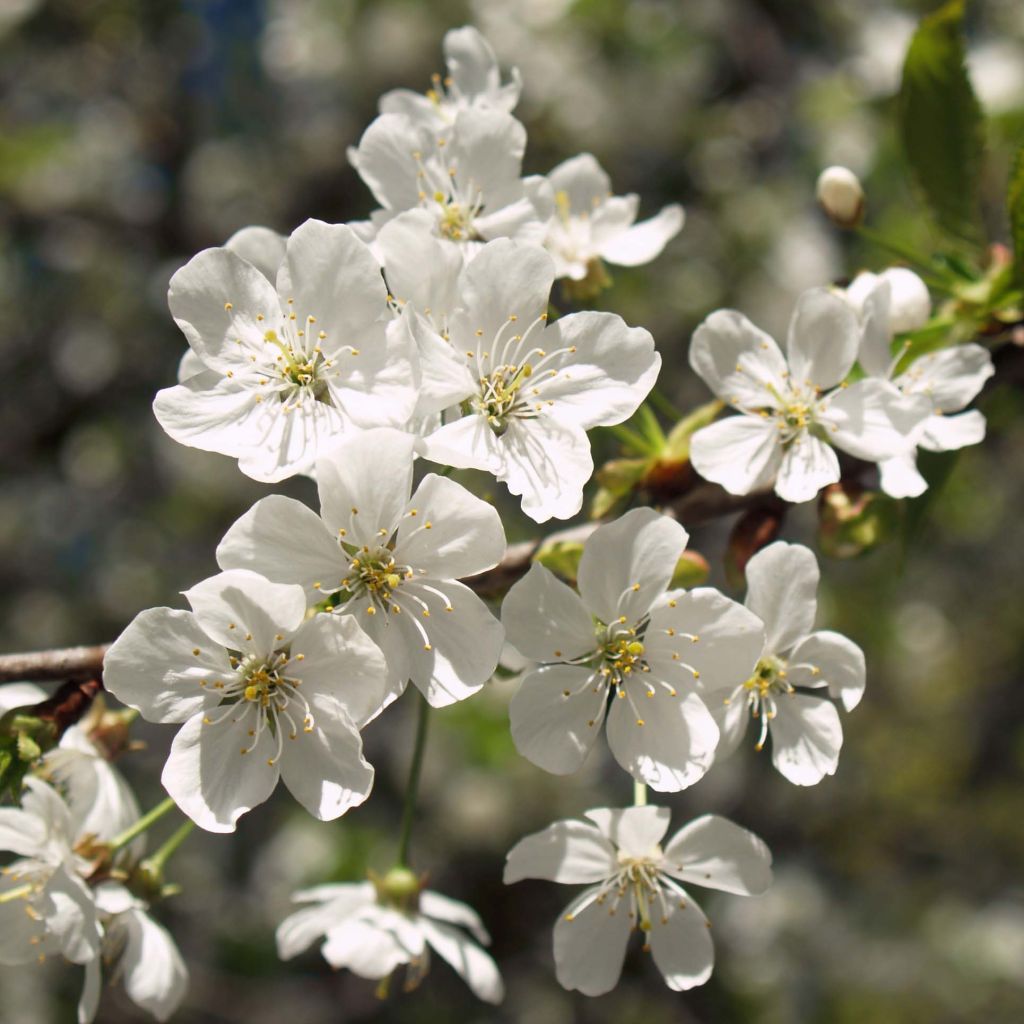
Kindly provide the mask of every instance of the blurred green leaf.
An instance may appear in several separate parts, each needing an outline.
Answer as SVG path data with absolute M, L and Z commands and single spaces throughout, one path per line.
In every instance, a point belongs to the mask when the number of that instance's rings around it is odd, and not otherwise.
M 953 0 L 922 20 L 912 40 L 904 64 L 898 107 L 899 126 L 905 154 L 912 172 L 939 226 L 956 240 L 976 242 L 980 236 L 977 189 L 982 149 L 983 115 L 966 70 L 962 27 L 964 0 Z
M 545 544 L 535 555 L 533 559 L 567 581 L 572 582 L 577 578 L 578 568 L 583 549 L 583 544 L 577 542 L 561 541 Z

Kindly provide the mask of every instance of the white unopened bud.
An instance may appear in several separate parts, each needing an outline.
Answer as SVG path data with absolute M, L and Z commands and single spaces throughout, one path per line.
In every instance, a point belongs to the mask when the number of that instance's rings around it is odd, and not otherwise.
M 829 218 L 839 226 L 847 228 L 856 227 L 864 217 L 865 195 L 858 177 L 847 168 L 839 166 L 831 166 L 822 171 L 817 181 L 816 194 L 819 203 Z
M 888 281 L 890 288 L 890 312 L 889 327 L 894 334 L 919 329 L 927 323 L 931 314 L 931 300 L 927 287 L 922 279 L 911 270 L 901 267 L 893 267 L 884 271 L 880 276 L 882 280 Z

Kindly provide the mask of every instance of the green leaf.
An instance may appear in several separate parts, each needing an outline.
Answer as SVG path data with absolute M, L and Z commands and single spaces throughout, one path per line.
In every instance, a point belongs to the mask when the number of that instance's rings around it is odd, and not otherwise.
M 1015 280 L 1019 285 L 1024 286 L 1024 145 L 1018 151 L 1010 177 L 1007 200 L 1013 247 L 1013 268 Z
M 898 105 L 899 126 L 906 157 L 915 179 L 939 226 L 955 239 L 977 243 L 980 233 L 977 186 L 983 141 L 983 115 L 966 70 L 962 24 L 965 0 L 952 0 L 922 20 L 912 40 L 905 61 Z
M 555 541 L 544 544 L 533 559 L 567 581 L 574 582 L 577 577 L 578 569 L 584 546 L 580 542 L 566 541 Z

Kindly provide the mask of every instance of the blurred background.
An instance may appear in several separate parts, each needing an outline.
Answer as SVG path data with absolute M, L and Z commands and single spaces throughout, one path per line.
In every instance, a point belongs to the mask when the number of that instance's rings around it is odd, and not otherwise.
M 686 204 L 687 226 L 654 265 L 615 272 L 615 286 L 596 303 L 652 330 L 665 362 L 660 388 L 686 409 L 709 396 L 685 365 L 688 337 L 701 318 L 719 305 L 737 306 L 763 327 L 781 333 L 799 290 L 886 265 L 885 253 L 836 232 L 813 205 L 818 169 L 841 162 L 864 176 L 872 225 L 927 247 L 931 242 L 900 162 L 892 114 L 903 51 L 924 4 L 817 0 L 521 0 L 339 0 L 2 0 L 0 7 L 0 353 L 5 374 L 0 409 L 0 650 L 13 651 L 111 640 L 142 607 L 182 604 L 178 592 L 215 571 L 214 548 L 225 528 L 268 488 L 244 478 L 229 459 L 174 445 L 149 412 L 155 390 L 171 384 L 185 343 L 165 309 L 168 276 L 195 253 L 251 223 L 287 232 L 311 215 L 332 222 L 366 217 L 373 200 L 344 159 L 389 87 L 427 88 L 445 30 L 472 21 L 526 83 L 518 114 L 530 131 L 525 171 L 537 174 L 586 149 L 607 168 L 618 193 L 639 192 L 645 217 L 672 200 Z M 704 989 L 674 995 L 635 948 L 616 992 L 596 1001 L 560 990 L 553 976 L 549 930 L 572 891 L 543 882 L 501 887 L 503 854 L 521 835 L 594 806 L 629 802 L 632 787 L 600 746 L 577 777 L 554 779 L 517 757 L 507 732 L 508 682 L 434 717 L 413 858 L 435 887 L 480 909 L 510 992 L 502 1008 L 486 1007 L 438 960 L 418 993 L 376 1000 L 373 983 L 330 971 L 315 951 L 287 965 L 277 962 L 272 938 L 294 888 L 390 866 L 412 733 L 412 703 L 404 701 L 367 730 L 368 755 L 379 770 L 373 800 L 335 825 L 316 824 L 283 794 L 245 817 L 235 838 L 194 834 L 170 868 L 185 889 L 156 912 L 175 934 L 193 975 L 182 1024 L 478 1021 L 745 1024 L 1013 1022 L 1024 1020 L 1024 622 L 1020 582 L 1024 575 L 1024 400 L 1003 385 L 982 397 L 991 436 L 942 465 L 946 481 L 910 519 L 901 539 L 853 561 L 824 561 L 820 624 L 849 634 L 868 653 L 868 696 L 849 718 L 838 775 L 807 791 L 789 785 L 750 749 L 715 769 L 697 788 L 669 799 L 676 824 L 710 809 L 762 834 L 775 853 L 776 886 L 762 899 L 696 894 L 715 924 L 717 971 Z M 971 72 L 991 121 L 987 213 L 997 238 L 1008 155 L 1024 130 L 1024 8 L 1015 0 L 977 0 L 970 9 Z M 2 1024 L 70 1022 L 82 971 L 58 963 L 0 972 Z M 141 726 L 147 749 L 122 761 L 145 806 L 154 804 L 171 729 Z M 728 522 L 693 533 L 719 587 Z M 105 994 L 101 1022 L 147 1020 L 117 991 Z M 813 504 L 788 519 L 784 537 L 814 543 Z M 511 540 L 534 534 L 499 493 Z M 280 488 L 315 505 L 313 485 L 296 480 Z

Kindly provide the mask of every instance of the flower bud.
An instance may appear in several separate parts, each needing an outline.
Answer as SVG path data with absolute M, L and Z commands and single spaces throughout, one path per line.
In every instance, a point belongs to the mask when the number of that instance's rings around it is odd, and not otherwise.
M 851 228 L 858 226 L 863 219 L 865 204 L 865 195 L 859 179 L 854 173 L 847 168 L 839 166 L 831 166 L 822 171 L 817 181 L 816 190 L 817 200 L 828 217 L 840 227 Z
M 919 329 L 927 323 L 931 314 L 931 300 L 927 287 L 922 279 L 915 272 L 903 267 L 892 267 L 881 273 L 880 278 L 888 282 L 890 287 L 890 313 L 889 326 L 892 333 L 900 333 Z
M 373 879 L 380 897 L 385 902 L 402 907 L 414 905 L 422 886 L 421 881 L 414 872 L 405 867 L 397 866 L 390 869 L 381 879 Z

